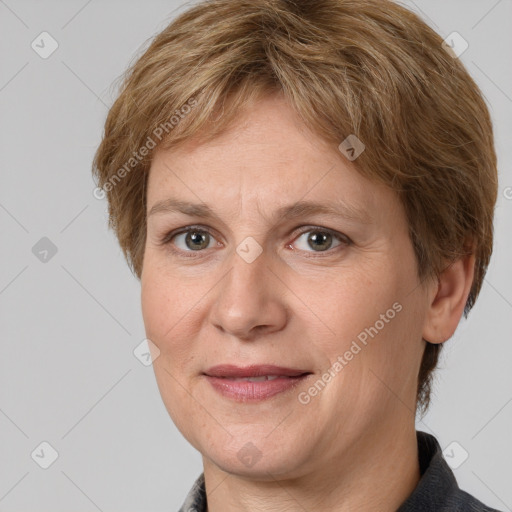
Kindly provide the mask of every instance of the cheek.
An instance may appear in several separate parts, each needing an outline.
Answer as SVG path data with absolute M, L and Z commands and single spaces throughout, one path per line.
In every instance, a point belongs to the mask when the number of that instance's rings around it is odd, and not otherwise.
M 183 388 L 183 373 L 191 362 L 190 345 L 185 334 L 187 318 L 185 308 L 190 310 L 190 306 L 186 307 L 187 304 L 194 304 L 194 300 L 190 298 L 191 303 L 183 297 L 183 291 L 177 285 L 180 280 L 172 279 L 156 267 L 152 267 L 148 264 L 141 277 L 141 300 L 142 312 L 146 335 L 158 348 L 160 354 L 153 362 L 153 368 L 157 384 L 164 404 L 170 416 L 182 433 L 186 434 L 188 422 L 198 414 L 190 400 L 189 390 Z M 189 418 L 186 422 L 183 417 Z
M 406 261 L 389 258 L 357 269 L 348 269 L 336 275 L 323 290 L 324 294 L 314 294 L 315 305 L 323 321 L 335 335 L 330 335 L 322 340 L 322 350 L 332 364 L 338 356 L 345 354 L 347 350 L 352 350 L 353 354 L 347 354 L 355 364 L 349 364 L 365 374 L 371 368 L 380 373 L 387 379 L 408 379 L 413 375 L 422 350 L 421 336 L 424 311 L 421 293 L 415 271 L 414 260 Z M 405 371 L 401 374 L 395 370 L 401 367 Z M 403 261 L 399 266 L 395 261 Z
M 366 329 L 370 328 L 377 322 L 382 323 L 381 315 L 385 315 L 385 320 L 397 316 L 393 304 L 398 301 L 400 286 L 399 282 L 386 265 L 380 265 L 374 264 L 355 269 L 346 268 L 331 274 L 320 292 L 308 293 L 308 303 L 313 311 L 318 312 L 318 316 L 331 334 L 325 340 L 325 349 L 332 355 L 339 356 L 339 351 L 347 349 L 351 342 L 359 338 L 364 340 Z
M 179 281 L 171 278 L 166 272 L 157 265 L 153 264 L 152 259 L 148 257 L 141 280 L 141 305 L 143 320 L 147 337 L 153 341 L 163 353 L 169 349 L 167 340 L 171 340 L 179 326 L 178 319 L 182 316 L 181 309 L 185 300 L 178 300 L 182 293 L 178 286 Z
M 170 273 L 169 270 L 157 264 L 151 265 L 152 261 L 148 258 L 147 265 L 141 278 L 141 303 L 143 320 L 147 337 L 161 350 L 155 372 L 161 365 L 173 373 L 186 371 L 187 365 L 191 364 L 196 348 L 196 340 L 202 324 L 200 314 L 204 296 L 210 287 L 204 285 L 204 278 L 199 277 L 197 281 L 192 282 Z
M 162 334 L 166 330 L 169 316 L 165 313 L 172 311 L 170 298 L 167 292 L 168 288 L 162 285 L 162 283 L 152 278 L 151 273 L 147 273 L 141 281 L 141 298 L 142 314 L 147 336 L 159 347 Z
M 188 300 L 186 295 L 191 293 L 191 287 L 185 284 L 179 275 L 175 275 L 159 254 L 155 254 L 152 250 L 146 250 L 145 264 L 141 278 L 141 303 L 143 316 L 146 327 L 159 334 L 168 330 L 176 323 L 178 318 L 184 315 L 183 309 L 192 299 Z

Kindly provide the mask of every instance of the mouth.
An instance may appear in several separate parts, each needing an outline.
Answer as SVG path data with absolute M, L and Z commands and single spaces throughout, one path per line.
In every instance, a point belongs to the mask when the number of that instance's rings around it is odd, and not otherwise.
M 210 368 L 203 374 L 216 392 L 225 397 L 240 402 L 251 402 L 264 400 L 289 390 L 293 388 L 313 373 L 302 369 L 282 367 L 273 365 L 254 365 L 246 367 L 239 367 L 235 365 L 219 365 Z

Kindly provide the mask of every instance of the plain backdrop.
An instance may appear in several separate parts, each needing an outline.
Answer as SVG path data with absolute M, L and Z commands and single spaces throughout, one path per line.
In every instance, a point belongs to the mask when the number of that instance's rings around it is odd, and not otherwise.
M 187 7 L 176 0 L 72 0 L 0 0 L 0 214 L 1 238 L 0 295 L 0 512 L 177 511 L 202 468 L 200 455 L 182 438 L 170 419 L 161 400 L 151 366 L 145 366 L 133 353 L 145 337 L 140 308 L 140 285 L 128 269 L 113 233 L 107 229 L 106 201 L 94 198 L 90 163 L 101 136 L 105 116 L 116 95 L 115 80 L 170 20 Z M 445 38 L 455 31 L 470 45 L 460 57 L 483 91 L 494 119 L 500 178 L 493 258 L 480 297 L 468 320 L 462 322 L 454 337 L 446 343 L 435 383 L 432 408 L 416 428 L 435 434 L 443 447 L 460 459 L 467 457 L 454 472 L 461 487 L 489 505 L 503 511 L 512 509 L 512 442 L 512 349 L 510 320 L 512 316 L 512 169 L 512 31 L 512 2 L 508 0 L 421 0 L 404 2 Z M 47 469 L 40 466 L 59 455 Z M 44 59 L 42 55 L 57 45 L 56 50 Z

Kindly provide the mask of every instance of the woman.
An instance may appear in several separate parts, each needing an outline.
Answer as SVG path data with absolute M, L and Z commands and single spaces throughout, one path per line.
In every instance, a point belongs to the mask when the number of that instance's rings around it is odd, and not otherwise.
M 204 470 L 187 497 L 181 511 L 323 510 L 332 511 L 492 510 L 459 488 L 434 435 L 415 430 L 415 415 L 428 409 L 432 376 L 442 344 L 452 336 L 462 315 L 469 312 L 479 293 L 492 251 L 493 214 L 497 191 L 497 173 L 491 121 L 481 93 L 456 56 L 457 52 L 412 13 L 394 3 L 380 0 L 353 1 L 213 0 L 193 6 L 162 31 L 128 72 L 121 93 L 109 113 L 102 142 L 95 157 L 94 172 L 109 201 L 110 224 L 142 288 L 142 312 L 158 386 L 169 414 L 186 439 L 202 454 Z

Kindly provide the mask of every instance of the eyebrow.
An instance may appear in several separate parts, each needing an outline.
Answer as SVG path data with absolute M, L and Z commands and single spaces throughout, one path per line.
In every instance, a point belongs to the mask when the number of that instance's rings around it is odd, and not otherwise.
M 333 204 L 329 203 L 322 203 L 307 201 L 299 201 L 293 204 L 284 206 L 275 211 L 274 216 L 275 220 L 280 219 L 292 220 L 299 217 L 317 214 L 323 214 L 334 217 L 338 217 L 364 224 L 368 224 L 372 223 L 372 219 L 366 211 L 341 202 Z M 217 214 L 207 205 L 203 203 L 193 203 L 172 198 L 168 198 L 157 202 L 152 206 L 147 217 L 157 214 L 170 213 L 181 213 L 189 216 L 221 220 Z

